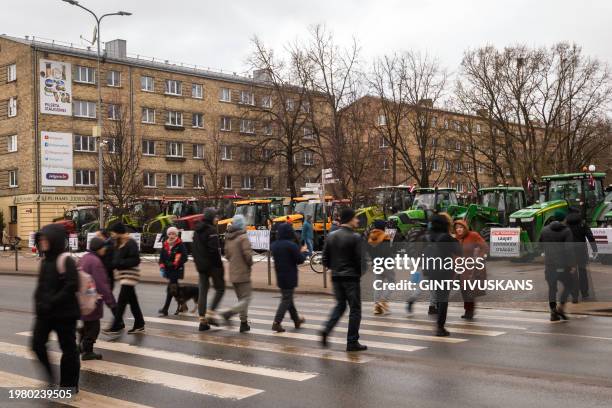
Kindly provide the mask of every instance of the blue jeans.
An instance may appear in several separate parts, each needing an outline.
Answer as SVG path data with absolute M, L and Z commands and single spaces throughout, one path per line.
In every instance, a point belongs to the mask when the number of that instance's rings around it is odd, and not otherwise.
M 313 254 L 313 240 L 311 239 L 305 239 L 304 242 L 308 250 L 307 254 L 310 256 Z
M 336 300 L 336 304 L 325 327 L 324 331 L 329 334 L 333 329 L 346 310 L 347 302 L 350 309 L 347 338 L 347 343 L 356 343 L 359 338 L 359 330 L 361 319 L 361 309 L 360 286 L 359 281 L 333 281 L 333 289 Z

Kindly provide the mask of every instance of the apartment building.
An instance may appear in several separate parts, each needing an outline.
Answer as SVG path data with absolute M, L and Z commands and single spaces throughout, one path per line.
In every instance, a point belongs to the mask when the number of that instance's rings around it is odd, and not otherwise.
M 105 154 L 113 154 L 114 143 L 107 131 L 115 122 L 128 119 L 129 133 L 134 135 L 136 150 L 140 156 L 138 168 L 133 169 L 142 179 L 143 195 L 162 197 L 198 197 L 207 194 L 208 177 L 205 164 L 210 149 L 219 150 L 219 176 L 222 180 L 224 193 L 248 196 L 287 195 L 282 159 L 272 157 L 268 160 L 258 160 L 271 152 L 257 147 L 257 137 L 268 137 L 278 130 L 274 124 L 261 122 L 260 108 L 270 109 L 273 100 L 264 82 L 250 77 L 128 55 L 124 39 L 107 42 L 99 73 L 97 67 L 96 53 L 92 49 L 28 38 L 23 39 L 1 35 L 0 40 L 0 209 L 4 212 L 10 233 L 25 236 L 75 205 L 96 205 L 99 179 L 97 158 L 100 145 L 98 135 L 101 131 Z M 307 151 L 296 162 L 305 169 L 300 174 L 304 181 L 314 181 L 320 171 L 311 151 Z M 97 112 L 97 84 L 99 80 L 102 88 L 102 110 Z M 104 121 L 101 130 L 96 126 L 99 114 Z

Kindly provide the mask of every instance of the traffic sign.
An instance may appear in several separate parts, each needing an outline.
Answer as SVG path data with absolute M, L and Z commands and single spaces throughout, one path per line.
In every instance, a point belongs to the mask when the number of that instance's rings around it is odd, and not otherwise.
M 305 187 L 308 188 L 314 188 L 319 189 L 321 187 L 321 183 L 305 183 Z

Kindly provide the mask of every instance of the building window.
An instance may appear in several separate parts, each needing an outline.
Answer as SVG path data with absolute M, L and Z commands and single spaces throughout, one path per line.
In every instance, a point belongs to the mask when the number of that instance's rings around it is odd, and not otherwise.
M 306 101 L 303 101 L 301 107 L 302 112 L 306 113 L 310 113 L 310 102 Z
M 145 172 L 143 173 L 144 183 L 144 187 L 156 187 L 156 174 L 151 172 Z
M 200 189 L 204 188 L 205 187 L 204 182 L 204 176 L 200 174 L 195 174 L 193 177 L 193 188 Z
M 16 64 L 12 64 L 7 66 L 7 82 L 17 81 L 16 80 Z
M 183 124 L 183 116 L 182 112 L 174 111 L 168 111 L 167 119 L 166 123 L 167 125 L 176 126 L 182 126 Z
M 17 223 L 18 217 L 17 206 L 9 206 L 9 211 L 10 215 L 9 222 L 13 224 Z
M 109 104 L 108 107 L 108 119 L 113 120 L 119 120 L 120 118 L 120 107 L 117 105 L 113 104 Z
M 226 145 L 222 145 L 220 146 L 221 152 L 221 160 L 232 160 L 232 153 L 231 146 Z
M 183 157 L 183 144 L 179 142 L 167 142 L 167 151 L 166 153 L 168 157 Z
M 143 123 L 151 124 L 155 124 L 155 110 L 152 108 L 142 108 L 141 121 Z
M 192 126 L 195 128 L 201 128 L 204 126 L 203 121 L 203 114 L 201 113 L 193 113 L 192 116 Z
M 480 174 L 484 173 L 484 165 L 479 163 L 477 166 L 477 172 Z
M 183 175 L 181 174 L 167 174 L 166 177 L 166 187 L 171 188 L 183 188 L 184 186 L 183 179 Z
M 457 151 L 461 151 L 461 143 L 460 141 L 456 141 L 455 144 L 455 150 Z
M 11 97 L 8 102 L 8 111 L 7 113 L 8 117 L 15 117 L 17 114 L 17 97 Z
M 472 163 L 468 162 L 467 161 L 464 165 L 465 170 L 467 173 L 471 173 L 472 171 Z
M 17 135 L 9 135 L 11 136 L 7 136 L 7 151 L 10 152 L 16 152 L 18 147 L 17 146 Z
M 246 119 L 241 119 L 240 124 L 240 132 L 242 133 L 246 133 L 251 134 L 255 133 L 254 128 L 254 121 Z
M 231 131 L 231 118 L 227 117 L 221 117 L 220 120 L 220 130 L 225 131 Z
M 82 101 L 75 100 L 73 104 L 73 115 L 76 117 L 92 118 L 96 118 L 96 102 Z
M 264 148 L 262 152 L 262 156 L 263 160 L 267 161 L 272 159 L 273 155 L 273 151 L 272 149 Z
M 140 80 L 141 84 L 141 90 L 144 91 L 150 92 L 154 92 L 154 78 L 149 76 L 141 76 Z
M 182 91 L 181 82 L 176 80 L 166 80 L 165 83 L 165 94 L 172 95 L 182 95 Z
M 273 128 L 271 123 L 265 123 L 262 128 L 263 134 L 269 136 L 273 134 Z
M 478 133 L 480 134 L 482 131 L 481 126 L 480 124 L 476 124 L 475 129 L 477 134 Z
M 457 173 L 461 173 L 463 170 L 462 162 L 461 161 L 457 161 L 455 164 L 455 170 Z
M 266 176 L 264 177 L 263 178 L 263 189 L 266 190 L 272 190 L 273 177 L 271 176 Z
M 254 105 L 255 103 L 254 94 L 251 92 L 242 90 L 240 94 L 240 102 L 241 104 Z
M 450 172 L 452 169 L 452 162 L 448 160 L 446 160 L 445 163 L 445 168 L 447 172 Z
M 380 114 L 378 117 L 378 125 L 381 126 L 386 126 L 387 122 L 386 116 L 384 114 Z
M 231 189 L 232 187 L 232 176 L 230 175 L 225 175 L 223 181 L 223 188 L 226 189 Z
M 444 122 L 444 129 L 449 129 L 449 123 L 448 119 L 445 119 Z
M 95 185 L 96 173 L 94 170 L 75 170 L 75 184 L 78 186 L 91 186 Z
M 286 110 L 289 111 L 293 111 L 295 103 L 293 99 L 287 99 L 285 103 Z
M 438 171 L 439 169 L 438 160 L 433 160 L 432 163 L 431 170 L 434 171 Z
M 203 85 L 199 84 L 192 84 L 192 97 L 195 98 L 202 99 L 203 97 Z
M 431 127 L 436 127 L 437 125 L 437 118 L 438 117 L 435 116 L 431 117 L 430 124 Z
M 220 91 L 219 100 L 223 102 L 231 102 L 231 90 L 228 88 L 221 88 Z
M 313 128 L 309 126 L 305 126 L 303 129 L 303 138 L 306 139 L 314 139 L 314 135 Z
M 389 147 L 389 145 L 386 138 L 385 137 L 381 137 L 380 140 L 380 148 L 385 148 Z
M 147 155 L 151 156 L 155 155 L 155 141 L 151 140 L 143 140 L 142 145 L 142 149 L 143 155 Z
M 81 66 L 77 66 L 75 74 L 75 82 L 94 84 L 95 82 L 95 69 L 90 67 Z
M 254 176 L 249 175 L 247 176 L 242 176 L 241 181 L 241 188 L 244 190 L 249 190 L 254 188 Z
M 96 146 L 97 142 L 96 137 L 92 136 L 74 135 L 74 151 L 83 152 L 96 152 Z
M 456 189 L 458 193 L 464 192 L 463 191 L 463 183 L 457 183 L 456 185 Z
M 261 97 L 261 107 L 269 109 L 273 108 L 272 107 L 272 98 L 270 95 L 266 95 Z
M 193 144 L 193 158 L 202 159 L 204 156 L 204 145 L 202 144 Z
M 105 145 L 108 152 L 109 153 L 116 153 L 116 139 L 114 138 L 107 138 L 105 139 L 104 140 L 104 145 Z
M 254 161 L 254 152 L 253 148 L 247 147 L 243 147 L 241 150 L 241 156 L 242 154 L 241 160 L 244 162 L 250 162 Z
M 8 172 L 9 178 L 9 186 L 10 188 L 14 188 L 18 187 L 18 181 L 17 174 L 17 170 L 11 170 Z
M 314 165 L 314 152 L 311 150 L 305 150 L 303 154 L 303 164 L 307 166 L 311 166 Z
M 121 85 L 121 73 L 118 71 L 111 70 L 107 72 L 107 86 L 116 87 L 120 87 Z
M 382 167 L 383 170 L 389 170 L 389 162 L 388 158 L 385 157 L 383 160 Z

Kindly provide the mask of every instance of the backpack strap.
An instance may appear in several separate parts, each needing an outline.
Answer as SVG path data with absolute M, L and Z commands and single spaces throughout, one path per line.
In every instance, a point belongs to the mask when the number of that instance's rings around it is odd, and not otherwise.
M 56 264 L 57 269 L 59 273 L 60 274 L 64 274 L 66 271 L 66 259 L 71 255 L 67 252 L 63 252 L 57 257 Z

